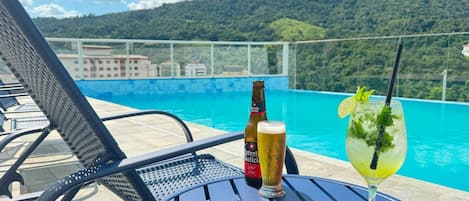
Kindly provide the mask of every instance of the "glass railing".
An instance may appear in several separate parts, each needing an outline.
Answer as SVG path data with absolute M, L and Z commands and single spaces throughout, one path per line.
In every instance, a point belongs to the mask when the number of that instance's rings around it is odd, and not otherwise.
M 288 75 L 288 65 L 289 47 L 287 42 L 215 42 L 193 41 L 168 41 L 146 40 L 94 39 L 48 38 L 50 44 L 72 77 L 77 80 L 116 79 L 166 78 L 193 77 L 253 76 L 274 75 Z
M 296 61 L 295 83 L 294 88 L 298 89 L 339 92 L 355 92 L 357 86 L 366 86 L 376 90 L 376 94 L 382 95 L 386 93 L 391 72 L 395 57 L 398 40 L 400 36 L 404 44 L 404 48 L 401 58 L 397 82 L 395 86 L 394 96 L 412 98 L 469 102 L 469 33 L 449 33 L 447 34 L 430 34 L 363 38 L 339 39 L 297 42 L 295 45 Z
M 136 79 L 157 78 L 237 77 L 288 75 L 290 89 L 354 93 L 357 86 L 366 86 L 376 90 L 376 94 L 385 95 L 396 52 L 398 38 L 401 37 L 404 45 L 394 96 L 412 98 L 469 102 L 469 32 L 454 33 L 430 34 L 322 40 L 295 42 L 232 42 L 186 41 L 135 40 L 105 39 L 48 38 L 49 43 L 71 75 L 76 80 Z M 0 69 L 1 80 L 8 80 L 7 71 L 4 67 Z

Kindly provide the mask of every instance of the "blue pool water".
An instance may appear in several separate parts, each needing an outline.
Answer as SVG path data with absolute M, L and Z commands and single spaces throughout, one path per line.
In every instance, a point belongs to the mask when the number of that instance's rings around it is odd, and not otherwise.
M 469 105 L 419 101 L 411 100 L 401 100 L 403 105 L 407 127 L 408 143 L 408 151 L 406 161 L 398 173 L 399 174 L 463 190 L 469 192 L 469 124 L 467 120 L 469 112 Z M 266 99 L 268 119 L 285 121 L 287 126 L 287 142 L 289 146 L 343 160 L 347 160 L 345 149 L 345 136 L 348 120 L 337 118 L 337 106 L 346 95 L 304 91 L 285 90 L 281 91 L 266 91 Z M 231 131 L 243 130 L 249 115 L 250 92 L 223 93 L 217 92 L 200 94 L 182 93 L 177 93 L 170 95 L 123 94 L 115 95 L 111 93 L 102 94 L 90 93 L 82 89 L 86 95 L 100 99 L 140 109 L 156 109 L 172 112 L 185 120 L 224 130 Z

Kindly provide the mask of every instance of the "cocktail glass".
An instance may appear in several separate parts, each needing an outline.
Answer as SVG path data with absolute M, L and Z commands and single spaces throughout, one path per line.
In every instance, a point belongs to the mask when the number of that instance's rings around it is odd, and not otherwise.
M 399 101 L 392 101 L 390 105 L 391 108 L 390 121 L 383 120 L 382 116 L 378 117 L 382 112 L 384 104 L 384 100 L 370 100 L 366 101 L 359 101 L 350 119 L 347 132 L 346 143 L 346 148 L 348 157 L 353 166 L 365 179 L 368 185 L 369 196 L 368 201 L 374 201 L 378 185 L 385 179 L 392 175 L 400 169 L 405 159 L 407 148 L 406 129 L 402 107 Z M 377 154 L 377 159 L 376 168 L 371 165 L 372 157 Z M 376 146 L 378 138 L 381 142 L 381 146 L 376 150 Z M 380 123 L 385 125 L 381 127 L 381 134 L 380 131 Z

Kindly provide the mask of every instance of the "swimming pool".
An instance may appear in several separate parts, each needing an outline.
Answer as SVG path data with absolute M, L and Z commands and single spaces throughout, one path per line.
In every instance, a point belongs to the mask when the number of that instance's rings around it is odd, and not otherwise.
M 405 163 L 398 173 L 399 174 L 467 191 L 469 191 L 469 170 L 469 125 L 466 118 L 469 113 L 469 105 L 410 100 L 402 100 L 407 127 L 408 143 L 408 151 Z M 267 90 L 266 95 L 267 113 L 268 119 L 285 121 L 287 126 L 287 142 L 289 146 L 343 160 L 347 160 L 345 149 L 345 141 L 346 129 L 348 121 L 337 117 L 337 105 L 348 95 L 294 90 Z M 87 89 L 82 89 L 85 95 L 104 100 L 141 109 L 157 109 L 172 112 L 185 120 L 228 131 L 243 130 L 249 116 L 250 92 L 239 92 L 183 93 L 176 93 L 163 96 L 159 95 L 137 94 L 87 93 Z

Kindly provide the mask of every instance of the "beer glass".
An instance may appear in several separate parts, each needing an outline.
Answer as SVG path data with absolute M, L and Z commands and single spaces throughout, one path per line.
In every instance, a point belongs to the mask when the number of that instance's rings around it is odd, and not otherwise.
M 262 178 L 262 186 L 259 192 L 260 195 L 267 198 L 272 198 L 281 197 L 285 194 L 281 186 L 281 182 L 283 166 L 285 158 L 286 140 L 286 131 L 284 122 L 268 121 L 260 121 L 257 126 L 258 138 L 258 152 L 261 172 Z

